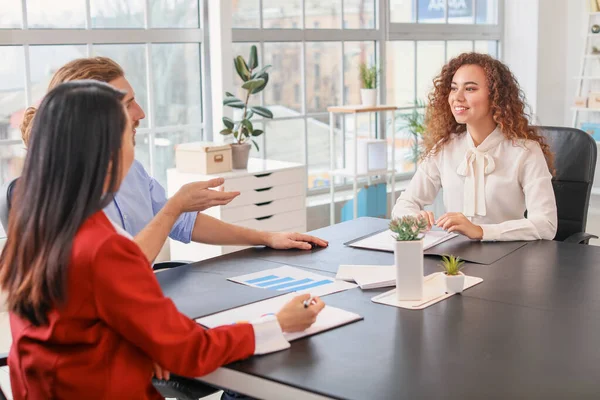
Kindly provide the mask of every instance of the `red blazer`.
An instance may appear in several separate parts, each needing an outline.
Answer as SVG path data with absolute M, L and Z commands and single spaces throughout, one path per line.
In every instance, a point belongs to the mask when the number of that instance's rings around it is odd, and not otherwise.
M 171 300 L 164 296 L 146 258 L 135 243 L 117 232 L 102 211 L 92 216 L 82 225 L 74 239 L 68 273 L 67 300 L 65 305 L 49 312 L 49 325 L 38 327 L 13 314 L 10 319 L 13 342 L 9 356 L 10 376 L 14 399 L 162 399 L 151 383 L 154 361 L 169 371 L 186 376 L 203 376 L 222 365 L 253 355 L 255 348 L 254 330 L 250 324 L 240 324 L 206 330 L 179 312 Z

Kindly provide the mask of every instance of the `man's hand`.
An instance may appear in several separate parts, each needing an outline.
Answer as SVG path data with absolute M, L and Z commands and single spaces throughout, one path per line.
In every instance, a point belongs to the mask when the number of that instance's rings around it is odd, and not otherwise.
M 224 183 L 224 178 L 216 178 L 209 181 L 194 182 L 183 185 L 173 197 L 169 199 L 168 204 L 172 205 L 180 214 L 186 212 L 199 212 L 214 206 L 223 205 L 227 204 L 240 194 L 240 192 L 225 192 L 221 190 L 211 190 L 211 188 L 217 188 Z
M 153 364 L 155 377 L 160 380 L 169 380 L 170 378 L 170 372 L 166 370 L 165 370 L 156 363 Z
M 483 229 L 479 225 L 475 225 L 470 221 L 462 213 L 450 212 L 441 216 L 436 225 L 449 232 L 454 232 L 462 234 L 472 239 L 481 240 L 483 237 Z
M 327 247 L 329 242 L 310 235 L 291 232 L 278 232 L 268 234 L 266 246 L 276 249 L 290 249 L 295 248 L 309 250 L 313 248 L 313 246 Z

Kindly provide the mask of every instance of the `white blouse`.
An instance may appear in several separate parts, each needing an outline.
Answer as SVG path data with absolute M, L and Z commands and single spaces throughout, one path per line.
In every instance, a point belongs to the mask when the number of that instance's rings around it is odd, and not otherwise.
M 483 240 L 521 240 L 554 239 L 557 227 L 557 215 L 556 202 L 551 181 L 551 176 L 543 153 L 538 143 L 530 140 L 508 140 L 497 127 L 478 147 L 474 145 L 471 135 L 467 132 L 453 136 L 436 155 L 428 157 L 420 164 L 406 191 L 399 198 L 392 212 L 392 216 L 414 215 L 433 202 L 439 190 L 443 188 L 443 199 L 446 212 L 461 212 L 472 222 L 483 229 Z M 527 209 L 527 218 L 523 217 Z

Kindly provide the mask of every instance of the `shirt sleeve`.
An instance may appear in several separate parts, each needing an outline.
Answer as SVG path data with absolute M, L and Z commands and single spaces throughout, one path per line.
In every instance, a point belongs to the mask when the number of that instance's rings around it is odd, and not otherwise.
M 407 215 L 413 215 L 419 213 L 424 207 L 433 203 L 441 187 L 440 171 L 433 157 L 428 157 L 422 161 L 407 188 L 399 197 L 392 211 L 392 218 L 401 217 Z
M 115 234 L 102 245 L 95 256 L 92 275 L 92 281 L 96 306 L 99 318 L 125 339 L 134 344 L 165 369 L 186 376 L 201 376 L 211 372 L 222 365 L 256 354 L 262 354 L 287 348 L 289 344 L 284 338 L 276 318 L 262 318 L 251 324 L 245 323 L 229 325 L 206 330 L 189 318 L 179 312 L 172 301 L 164 296 L 158 283 L 142 253 L 132 241 Z
M 169 237 L 175 240 L 185 243 L 189 243 L 191 240 L 193 230 L 198 212 L 188 212 L 180 215 L 170 232 Z M 149 189 L 151 196 L 153 211 L 155 215 L 163 208 L 167 201 L 166 190 L 153 178 L 149 176 Z
M 480 225 L 483 231 L 483 241 L 499 240 L 503 241 L 526 240 L 537 240 L 541 239 L 552 240 L 556 234 L 558 220 L 556 202 L 551 180 L 552 178 L 544 155 L 539 144 L 533 142 L 527 145 L 528 151 L 519 172 L 519 177 L 524 193 L 527 212 L 527 218 L 507 221 L 497 224 L 484 224 Z

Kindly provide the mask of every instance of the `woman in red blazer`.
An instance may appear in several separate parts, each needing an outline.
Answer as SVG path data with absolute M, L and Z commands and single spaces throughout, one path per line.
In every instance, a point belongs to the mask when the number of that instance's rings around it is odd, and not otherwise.
M 281 332 L 303 330 L 311 325 L 324 305 L 319 299 L 307 309 L 302 304 L 309 296 L 298 296 L 275 315 L 251 322 L 205 330 L 178 311 L 172 301 L 164 296 L 145 256 L 135 243 L 109 221 L 102 211 L 118 188 L 133 160 L 134 153 L 132 127 L 121 101 L 124 94 L 108 85 L 94 81 L 76 81 L 60 85 L 46 95 L 36 115 L 23 173 L 18 183 L 10 216 L 7 242 L 0 258 L 0 284 L 8 296 L 13 342 L 9 358 L 12 391 L 15 399 L 153 399 L 161 397 L 151 384 L 154 362 L 167 370 L 186 376 L 202 376 L 231 361 L 290 347 Z

